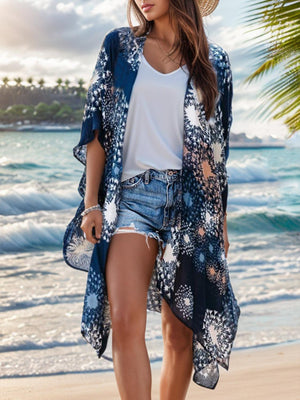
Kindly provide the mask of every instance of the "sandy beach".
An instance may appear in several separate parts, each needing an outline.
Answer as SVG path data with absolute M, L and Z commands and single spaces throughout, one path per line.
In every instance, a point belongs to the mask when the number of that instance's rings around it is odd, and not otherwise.
M 300 399 L 300 343 L 276 345 L 265 348 L 261 348 L 233 351 L 231 356 L 229 372 L 220 367 L 220 377 L 217 387 L 213 390 L 201 387 L 191 382 L 188 394 L 187 400 L 195 400 L 200 398 L 229 400 L 276 400 L 283 399 L 296 400 Z M 112 400 L 119 399 L 117 388 L 113 372 L 99 373 L 64 375 L 56 376 L 10 379 L 1 379 L 1 400 L 66 400 L 99 399 Z M 152 366 L 152 400 L 159 400 L 159 386 L 160 364 Z

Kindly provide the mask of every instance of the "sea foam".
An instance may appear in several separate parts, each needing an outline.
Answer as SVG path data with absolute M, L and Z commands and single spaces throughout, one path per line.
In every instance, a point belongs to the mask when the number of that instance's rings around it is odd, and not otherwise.
M 17 184 L 8 188 L 0 190 L 0 214 L 5 215 L 15 215 L 37 211 L 42 210 L 56 210 L 65 209 L 79 205 L 80 197 L 74 185 L 70 188 L 66 185 L 67 188 L 49 188 L 44 184 L 37 185 L 36 183 L 28 184 Z
M 269 168 L 265 160 L 261 158 L 252 158 L 252 159 L 228 161 L 227 168 L 228 175 L 228 179 L 229 183 L 239 183 L 254 182 L 269 181 L 273 181 L 277 180 L 277 176 L 270 172 Z

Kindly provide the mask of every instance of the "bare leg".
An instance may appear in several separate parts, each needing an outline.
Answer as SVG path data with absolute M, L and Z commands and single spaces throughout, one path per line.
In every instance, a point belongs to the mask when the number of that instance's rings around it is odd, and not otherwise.
M 116 234 L 112 237 L 109 249 L 106 270 L 106 276 L 112 323 L 112 348 L 115 374 L 120 395 L 122 400 L 142 399 L 143 400 L 151 400 L 151 371 L 149 358 L 145 342 L 145 333 L 147 314 L 147 293 L 158 249 L 158 243 L 156 239 L 148 238 L 149 249 L 146 242 L 146 236 L 138 233 L 124 233 Z
M 162 329 L 164 344 L 164 352 L 160 385 L 160 400 L 184 400 L 190 383 L 193 365 L 192 361 L 193 357 L 192 350 L 192 341 L 193 333 L 191 329 L 187 327 L 174 315 L 166 301 L 162 299 Z

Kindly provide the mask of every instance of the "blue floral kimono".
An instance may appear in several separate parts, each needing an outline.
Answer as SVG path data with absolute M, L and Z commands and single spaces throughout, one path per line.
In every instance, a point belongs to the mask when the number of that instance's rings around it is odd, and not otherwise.
M 232 78 L 230 64 L 227 53 L 219 46 L 210 43 L 210 58 L 217 74 L 219 93 L 213 118 L 206 120 L 204 106 L 198 96 L 193 80 L 187 83 L 184 105 L 184 136 L 182 174 L 182 198 L 180 202 L 179 221 L 172 229 L 172 237 L 162 259 L 161 254 L 157 255 L 148 291 L 147 308 L 161 313 L 161 298 L 165 299 L 176 316 L 193 331 L 192 345 L 194 370 L 193 382 L 207 388 L 214 389 L 219 379 L 219 365 L 228 370 L 230 353 L 236 335 L 240 310 L 231 286 L 227 261 L 224 248 L 223 229 L 224 214 L 227 206 L 227 180 L 226 163 L 229 152 L 229 133 L 231 124 Z M 94 347 L 100 359 L 106 348 L 111 326 L 110 312 L 105 279 L 105 264 L 111 237 L 116 225 L 120 200 L 122 165 L 122 150 L 128 110 L 132 90 L 141 60 L 141 56 L 147 35 L 135 37 L 129 26 L 111 30 L 106 36 L 100 50 L 86 99 L 80 141 L 73 149 L 74 155 L 85 167 L 78 188 L 82 200 L 74 217 L 67 226 L 63 242 L 63 253 L 66 263 L 74 268 L 88 272 L 82 319 L 82 336 Z M 99 130 L 99 141 L 105 151 L 106 160 L 99 190 L 98 200 L 103 210 L 102 236 L 100 242 L 94 245 L 86 240 L 80 227 L 84 202 L 86 175 L 86 144 L 93 139 L 95 129 Z

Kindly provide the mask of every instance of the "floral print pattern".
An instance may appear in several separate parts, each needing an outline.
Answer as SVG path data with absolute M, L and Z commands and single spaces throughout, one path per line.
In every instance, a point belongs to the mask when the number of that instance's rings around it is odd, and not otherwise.
M 175 303 L 177 308 L 179 309 L 185 320 L 191 319 L 193 315 L 193 294 L 190 286 L 184 285 L 180 285 L 180 286 L 175 293 Z
M 213 118 L 206 120 L 204 106 L 199 99 L 192 79 L 187 85 L 184 103 L 184 136 L 182 174 L 182 187 L 176 208 L 177 215 L 172 234 L 163 254 L 161 248 L 156 259 L 148 291 L 147 308 L 161 313 L 161 300 L 165 299 L 176 316 L 193 331 L 193 358 L 194 370 L 193 379 L 196 384 L 213 390 L 219 379 L 218 365 L 228 370 L 230 353 L 237 331 L 240 308 L 232 290 L 224 247 L 223 230 L 224 214 L 226 210 L 228 189 L 226 163 L 229 152 L 229 133 L 232 120 L 231 106 L 232 94 L 232 80 L 230 64 L 227 53 L 220 46 L 210 43 L 210 58 L 217 74 L 219 94 Z M 105 351 L 111 327 L 110 312 L 105 280 L 105 264 L 110 241 L 116 224 L 121 196 L 122 153 L 126 122 L 132 88 L 140 65 L 144 42 L 147 36 L 135 37 L 130 28 L 125 27 L 112 30 L 107 34 L 101 47 L 87 96 L 79 143 L 73 149 L 74 156 L 85 166 L 78 188 L 82 199 L 74 217 L 67 226 L 63 243 L 63 253 L 66 263 L 74 268 L 88 272 L 82 319 L 82 335 L 101 357 Z M 103 211 L 102 235 L 100 242 L 91 247 L 83 237 L 80 214 L 83 209 L 86 180 L 86 146 L 94 137 L 93 129 L 99 129 L 99 140 L 106 154 L 105 166 L 99 189 L 98 199 Z

